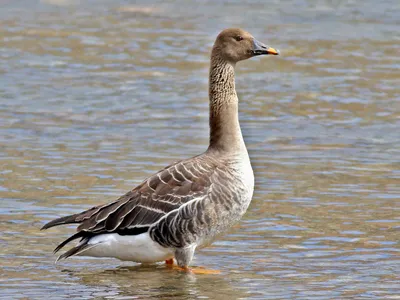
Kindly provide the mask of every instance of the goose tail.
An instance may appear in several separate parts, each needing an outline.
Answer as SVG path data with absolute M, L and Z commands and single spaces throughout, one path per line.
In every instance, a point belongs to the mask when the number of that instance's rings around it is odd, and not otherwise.
M 71 215 L 63 217 L 58 218 L 47 223 L 39 230 L 45 230 L 52 227 L 61 225 L 68 224 L 80 223 L 81 222 L 77 221 L 77 216 L 81 215 L 79 214 L 73 214 L 75 215 Z
M 98 245 L 96 244 L 90 244 L 88 243 L 90 239 L 91 238 L 83 238 L 76 246 L 70 249 L 58 257 L 55 262 L 56 264 L 59 260 L 66 259 L 72 256 L 77 255 L 94 247 Z M 57 251 L 63 247 L 61 247 L 57 250 L 58 246 L 54 252 L 58 252 Z

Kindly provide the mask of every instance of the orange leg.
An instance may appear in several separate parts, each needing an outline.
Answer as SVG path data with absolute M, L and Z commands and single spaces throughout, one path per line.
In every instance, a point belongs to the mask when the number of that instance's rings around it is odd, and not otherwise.
M 213 275 L 220 274 L 222 273 L 218 270 L 214 270 L 202 268 L 190 268 L 186 266 L 186 267 L 173 266 L 173 268 L 184 272 L 190 274 L 196 274 L 209 275 Z
M 221 273 L 221 271 L 217 270 L 208 269 L 200 267 L 194 268 L 187 268 L 189 267 L 184 268 L 186 272 L 187 272 L 195 274 L 212 275 L 222 274 Z
M 165 264 L 170 266 L 174 264 L 174 261 L 172 257 L 171 259 L 169 259 L 165 260 Z

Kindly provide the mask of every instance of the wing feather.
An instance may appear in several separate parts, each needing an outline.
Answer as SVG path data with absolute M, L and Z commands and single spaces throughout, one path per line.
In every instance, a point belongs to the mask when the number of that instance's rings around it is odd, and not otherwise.
M 216 171 L 217 163 L 209 160 L 207 164 L 202 155 L 188 160 L 179 162 L 165 168 L 147 179 L 134 189 L 122 196 L 117 200 L 113 202 L 95 207 L 81 213 L 57 219 L 50 222 L 43 227 L 44 229 L 63 224 L 80 223 L 77 229 L 80 232 L 87 234 L 97 234 L 113 232 L 124 234 L 137 234 L 156 223 L 163 218 L 175 216 L 180 209 L 184 210 L 179 215 L 189 219 L 193 217 L 188 206 L 184 205 L 194 200 L 200 200 L 207 196 L 212 185 L 210 179 L 211 175 Z M 74 235 L 77 237 L 83 235 Z M 68 242 L 73 239 L 71 237 Z

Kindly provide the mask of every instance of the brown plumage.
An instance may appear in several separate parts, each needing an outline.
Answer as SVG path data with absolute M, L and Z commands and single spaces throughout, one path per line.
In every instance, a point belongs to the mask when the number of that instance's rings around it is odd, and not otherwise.
M 42 229 L 65 224 L 78 224 L 77 233 L 60 244 L 55 250 L 56 252 L 73 240 L 80 239 L 79 243 L 59 257 L 58 259 L 80 254 L 95 256 L 105 256 L 142 262 L 151 262 L 176 257 L 179 266 L 187 267 L 191 260 L 195 249 L 206 244 L 225 231 L 244 214 L 251 200 L 254 184 L 254 177 L 240 128 L 238 117 L 238 100 L 235 89 L 234 68 L 237 62 L 254 56 L 266 54 L 278 54 L 278 51 L 259 42 L 242 29 L 227 29 L 219 34 L 212 50 L 209 83 L 210 117 L 210 143 L 207 151 L 200 155 L 174 163 L 146 179 L 138 186 L 113 202 L 95 207 L 80 213 L 56 219 L 44 225 Z
M 141 232 L 140 228 L 147 230 L 154 223 L 169 212 L 178 208 L 183 204 L 191 200 L 206 195 L 211 185 L 210 178 L 218 166 L 216 161 L 209 161 L 204 164 L 204 158 L 200 156 L 191 160 L 181 161 L 169 166 L 143 181 L 139 186 L 128 192 L 117 200 L 107 204 L 94 207 L 81 213 L 59 218 L 52 221 L 43 226 L 41 230 L 64 224 L 68 224 L 79 223 L 78 232 L 83 232 L 97 234 L 111 232 L 122 234 L 133 234 Z M 83 237 L 79 234 L 67 241 Z

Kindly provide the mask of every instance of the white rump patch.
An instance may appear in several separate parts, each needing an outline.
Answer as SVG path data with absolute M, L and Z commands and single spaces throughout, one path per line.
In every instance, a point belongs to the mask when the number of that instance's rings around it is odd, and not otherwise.
M 124 235 L 124 236 L 114 233 L 102 234 L 92 237 L 87 243 L 94 246 L 79 254 L 81 256 L 104 257 L 108 257 L 115 258 L 126 261 L 131 261 L 145 263 L 151 263 L 163 261 L 174 257 L 173 249 L 169 248 L 164 248 L 150 238 L 148 232 L 137 235 Z

